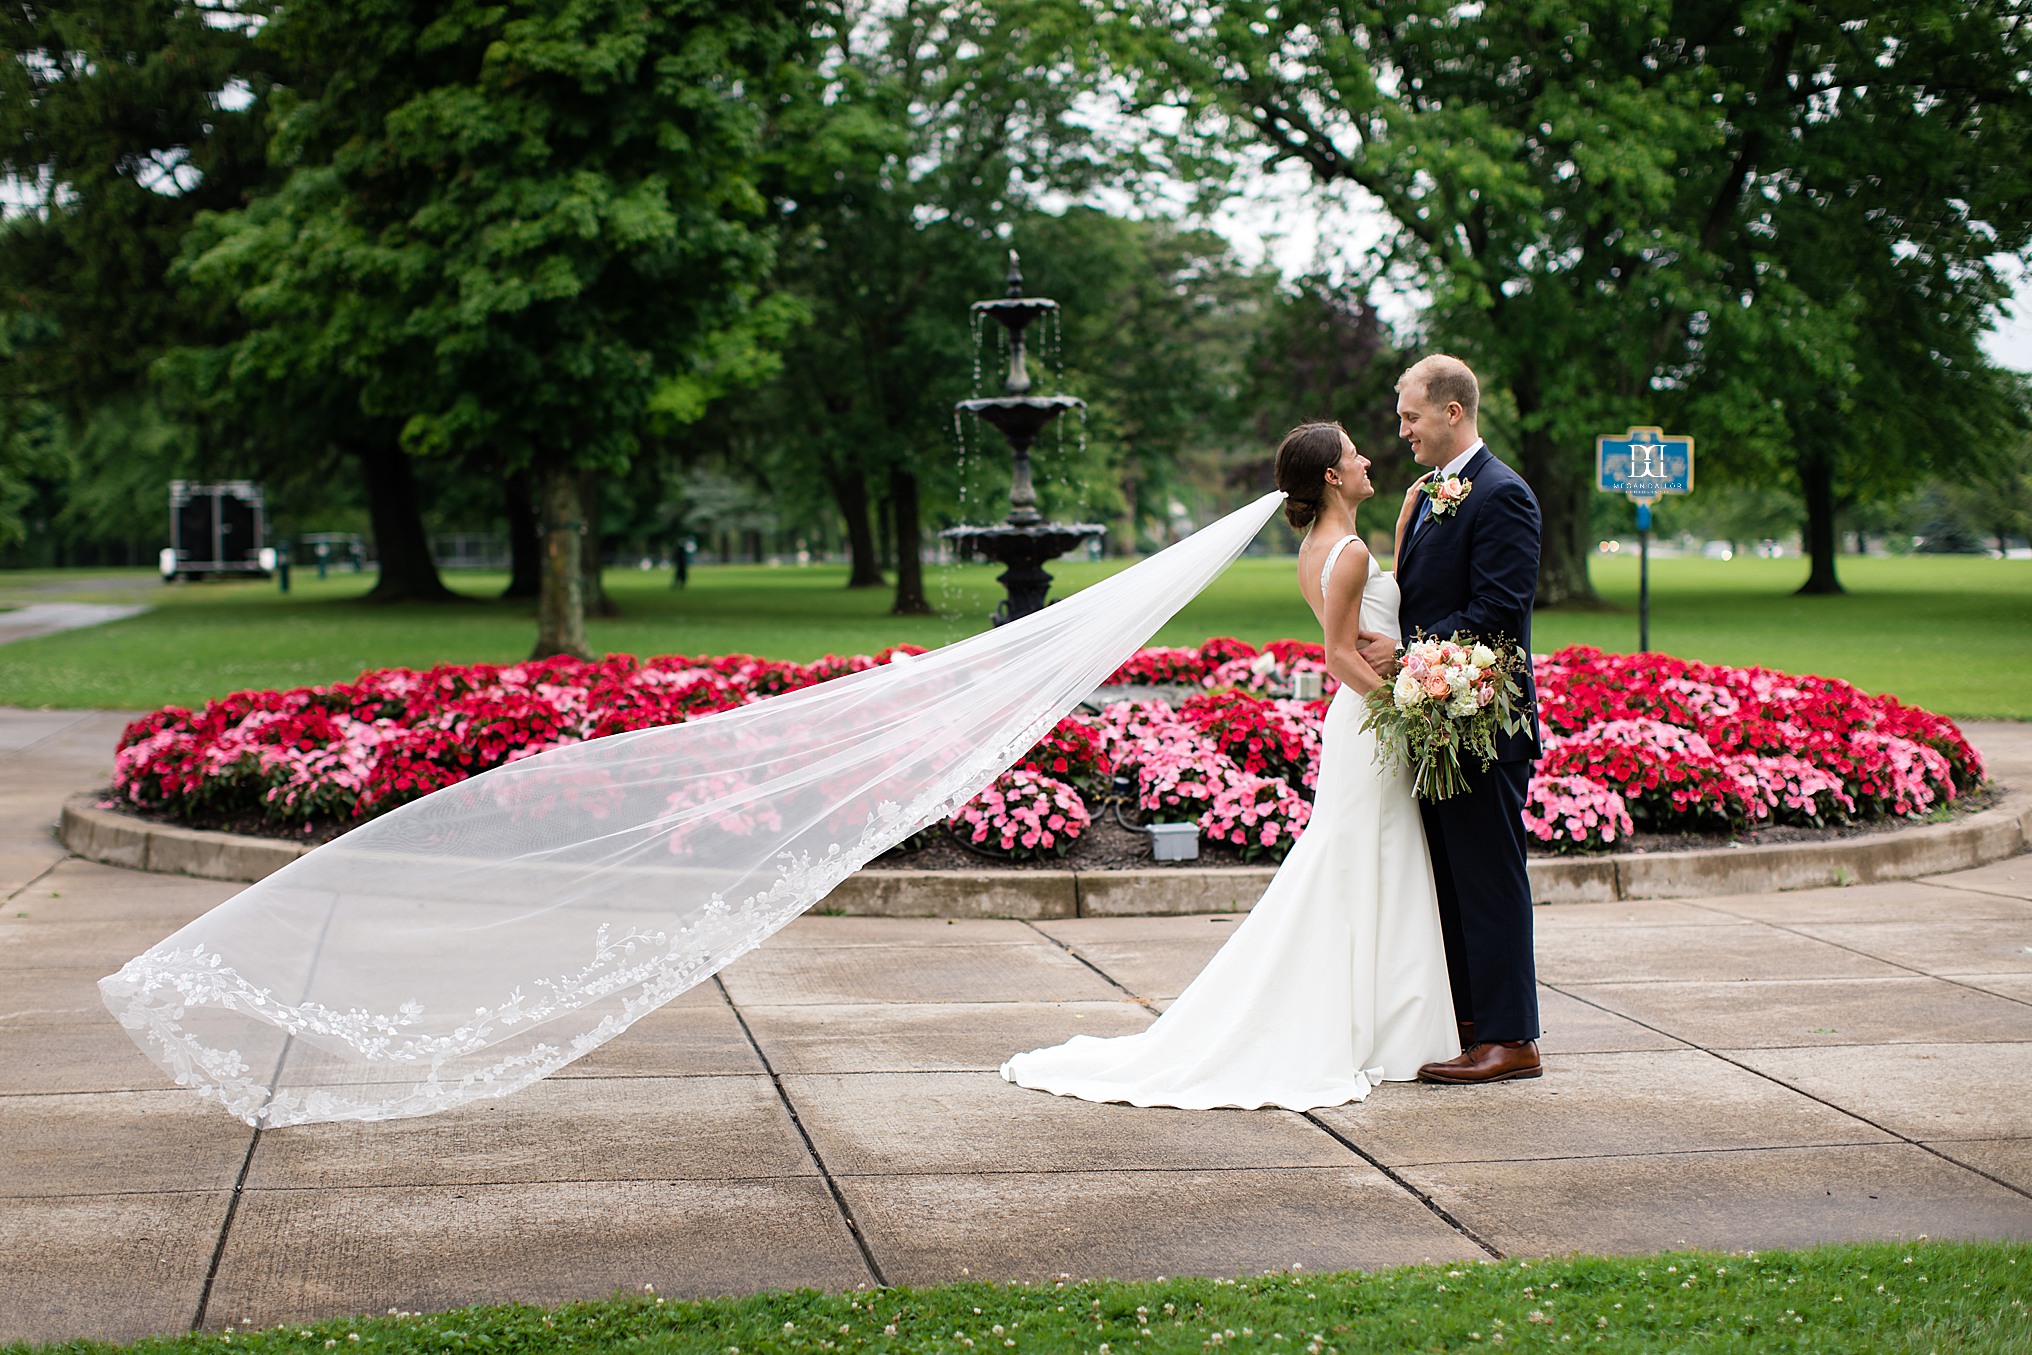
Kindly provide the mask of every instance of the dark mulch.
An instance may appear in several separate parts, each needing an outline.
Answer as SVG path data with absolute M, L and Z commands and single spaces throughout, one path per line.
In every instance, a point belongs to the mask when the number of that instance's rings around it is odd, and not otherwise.
M 274 840 L 298 842 L 312 846 L 320 845 L 342 835 L 359 824 L 352 820 L 321 820 L 312 823 L 307 831 L 303 826 L 290 830 L 270 824 L 251 812 L 234 815 L 215 815 L 191 818 L 174 815 L 155 809 L 137 806 L 121 801 L 110 787 L 98 791 L 95 799 L 121 814 L 151 823 Z
M 1147 834 L 1118 822 L 1111 809 L 1097 808 L 1092 825 L 1066 856 L 1019 861 L 975 849 L 940 828 L 927 833 L 925 844 L 912 850 L 893 849 L 870 863 L 874 868 L 914 870 L 1042 869 L 1055 870 L 1074 868 L 1085 870 L 1135 869 L 1160 865 L 1183 868 L 1244 865 L 1239 850 L 1222 844 L 1201 843 L 1199 858 L 1195 861 L 1155 863 Z M 1133 816 L 1125 822 L 1135 824 Z
M 1993 783 L 1963 795 L 1928 819 L 1881 818 L 1820 828 L 1785 825 L 1770 825 L 1731 835 L 1635 833 L 1623 849 L 1633 854 L 1710 849 L 1725 846 L 1747 847 L 1802 842 L 1822 842 L 1867 836 L 1933 822 L 1950 822 L 1993 807 L 2002 801 L 2006 788 Z M 1534 851 L 1534 855 L 1552 855 L 1551 851 Z

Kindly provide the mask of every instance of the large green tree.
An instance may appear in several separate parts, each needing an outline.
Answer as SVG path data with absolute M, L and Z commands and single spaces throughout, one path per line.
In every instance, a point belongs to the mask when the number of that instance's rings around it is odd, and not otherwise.
M 536 652 L 586 654 L 583 474 L 620 472 L 636 454 L 661 402 L 681 408 L 713 384 L 705 368 L 731 347 L 728 335 L 780 326 L 780 317 L 754 305 L 773 245 L 754 180 L 766 121 L 805 35 L 805 7 L 773 0 L 715 4 L 702 0 L 537 0 L 515 6 L 334 1 L 283 9 L 260 37 L 305 77 L 280 115 L 277 148 L 291 175 L 272 197 L 214 223 L 190 273 L 231 289 L 252 330 L 224 359 L 226 388 L 252 369 L 251 403 L 327 412 L 358 435 L 361 455 L 455 457 L 477 473 L 529 472 L 536 488 L 544 547 Z
M 2016 378 L 1992 365 L 1980 342 L 2008 291 L 1993 261 L 2032 244 L 2032 104 L 2025 73 L 2032 51 L 2021 19 L 1984 5 L 1938 4 L 1891 9 L 1857 6 L 1787 15 L 1771 32 L 1773 70 L 1784 62 L 1787 112 L 1765 119 L 1764 137 L 1775 142 L 1748 184 L 1738 230 L 1723 236 L 1721 278 L 1735 291 L 1708 314 L 1681 380 L 1690 406 L 1714 410 L 1724 426 L 1757 405 L 1775 427 L 1781 476 L 1798 487 L 1810 570 L 1803 593 L 1841 592 L 1836 566 L 1839 515 L 1864 503 L 1894 499 L 1925 479 L 1977 479 L 1997 449 L 2023 437 Z
M 819 26 L 824 53 L 801 97 L 782 118 L 772 177 L 787 228 L 778 276 L 812 314 L 786 352 L 784 372 L 767 395 L 717 421 L 728 464 L 766 480 L 778 505 L 797 512 L 814 485 L 831 495 L 852 558 L 848 587 L 880 585 L 884 560 L 896 567 L 895 611 L 928 609 L 918 558 L 925 529 L 939 520 L 999 518 L 1008 465 L 998 434 L 952 415 L 955 400 L 1000 389 L 999 328 L 969 324 L 969 302 L 1002 294 L 1008 249 L 1019 250 L 1028 292 L 1058 297 L 1064 310 L 1030 332 L 1031 372 L 1042 391 L 1062 388 L 1089 398 L 1089 417 L 1065 420 L 1036 447 L 1039 489 L 1048 511 L 1123 522 L 1122 545 L 1133 549 L 1143 523 L 1161 520 L 1183 457 L 1205 453 L 1231 431 L 1242 361 L 1272 280 L 1239 268 L 1215 235 L 1064 203 L 1103 182 L 1117 188 L 1142 171 L 1136 148 L 1089 117 L 1106 72 L 1090 39 L 1092 7 L 1073 0 L 980 0 L 827 11 Z M 955 433 L 975 454 L 955 456 Z
M 1247 379 L 1241 398 L 1259 445 L 1273 448 L 1284 432 L 1300 420 L 1332 419 L 1341 423 L 1359 447 L 1377 463 L 1372 473 L 1383 495 L 1401 490 L 1412 478 L 1382 453 L 1398 444 L 1394 384 L 1406 363 L 1392 330 L 1366 296 L 1366 278 L 1313 276 L 1297 279 L 1278 291 L 1255 334 L 1247 360 Z M 1265 457 L 1259 485 L 1266 490 L 1275 486 Z
M 176 295 L 165 274 L 196 214 L 239 206 L 266 178 L 264 99 L 270 84 L 270 67 L 231 12 L 175 0 L 80 0 L 70 4 L 17 4 L 0 9 L 0 32 L 13 59 L 0 63 L 0 168 L 15 198 L 0 236 L 0 304 L 23 321 L 3 369 L 6 395 L 43 397 L 80 420 L 108 396 L 129 393 L 164 350 L 220 321 Z
M 1093 176 L 1098 137 L 1074 115 L 1099 70 L 1080 0 L 907 0 L 894 6 L 823 5 L 815 16 L 816 57 L 779 121 L 769 180 L 786 232 L 779 279 L 809 309 L 810 321 L 795 336 L 778 386 L 741 424 L 773 452 L 766 472 L 785 482 L 821 482 L 836 502 L 852 560 L 848 587 L 881 586 L 880 556 L 892 553 L 897 573 L 893 610 L 904 614 L 930 611 L 919 562 L 929 479 L 934 497 L 949 480 L 951 403 L 965 395 L 970 360 L 966 305 L 998 291 L 1007 232 L 1044 188 L 1082 186 Z
M 1113 28 L 1148 105 L 1178 105 L 1196 125 L 1307 166 L 1320 181 L 1356 185 L 1396 223 L 1392 249 L 1432 294 L 1431 337 L 1466 355 L 1516 409 L 1519 461 L 1546 514 L 1540 603 L 1558 604 L 1592 597 L 1586 572 L 1592 437 L 1601 431 L 1674 419 L 1691 407 L 1729 411 L 1728 433 L 1786 443 L 1807 425 L 1828 431 L 1827 443 L 1870 437 L 1864 406 L 1767 381 L 1774 364 L 1849 364 L 1837 389 L 1866 390 L 1900 361 L 1885 346 L 1855 345 L 1842 357 L 1821 351 L 1846 302 L 1805 278 L 1833 257 L 1869 268 L 1878 314 L 1934 303 L 1929 328 L 1977 332 L 2000 293 L 1989 256 L 2024 251 L 2032 228 L 2032 194 L 2024 193 L 2030 30 L 2009 0 L 1926 0 L 1887 7 L 1864 0 L 1587 0 L 1467 6 L 1436 0 L 1339 5 L 1319 0 L 1230 0 L 1207 6 L 1148 0 Z M 1832 542 L 1826 494 L 1801 452 L 1812 539 Z M 1753 344 L 1734 313 L 1769 306 Z
M 1263 392 L 1252 389 L 1250 363 L 1261 337 L 1282 313 L 1274 269 L 1243 266 L 1220 235 L 1160 217 L 1129 218 L 1086 206 L 1054 214 L 1037 213 L 1018 225 L 1026 271 L 1036 290 L 1060 300 L 1063 309 L 1046 346 L 1062 357 L 1065 388 L 1089 401 L 1089 410 L 1060 438 L 1046 437 L 1034 452 L 1041 498 L 1048 512 L 1115 524 L 1113 545 L 1126 553 L 1166 544 L 1175 500 L 1204 513 L 1225 505 L 1234 490 L 1255 489 L 1275 435 L 1266 442 L 1255 417 Z M 1002 374 L 990 370 L 982 383 L 993 391 Z
M 231 328 L 230 314 L 181 294 L 166 275 L 197 215 L 238 206 L 268 182 L 266 100 L 273 81 L 272 61 L 249 37 L 267 9 L 263 2 L 202 6 L 183 0 L 74 0 L 64 4 L 17 4 L 0 9 L 0 33 L 11 59 L 0 63 L 0 178 L 7 183 L 4 224 L 0 224 L 0 310 L 7 338 L 0 378 L 8 447 L 0 452 L 0 540 L 21 530 L 17 512 L 35 480 L 43 534 L 132 535 L 141 511 L 162 522 L 166 478 L 196 468 L 193 431 L 164 410 L 150 389 L 150 365 L 175 346 L 214 339 Z

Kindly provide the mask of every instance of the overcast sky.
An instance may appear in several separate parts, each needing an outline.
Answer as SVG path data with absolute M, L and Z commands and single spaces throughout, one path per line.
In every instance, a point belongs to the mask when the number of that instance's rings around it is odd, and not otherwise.
M 2032 373 L 2032 271 L 2013 265 L 2018 279 L 2014 303 L 2008 307 L 2000 323 L 1987 337 L 1985 346 L 1992 360 L 2000 365 Z

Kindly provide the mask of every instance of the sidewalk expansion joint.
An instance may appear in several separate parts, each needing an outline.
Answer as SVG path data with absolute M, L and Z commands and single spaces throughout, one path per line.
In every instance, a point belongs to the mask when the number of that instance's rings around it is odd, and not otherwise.
M 890 1287 L 850 1206 L 831 1171 L 826 1164 L 784 1084 L 720 977 L 716 973 L 712 980 L 734 1016 L 751 1048 L 770 1080 L 784 1109 L 825 1185 L 832 1200 L 870 1275 L 879 1288 Z
M 339 1190 L 381 1191 L 510 1190 L 539 1186 L 704 1184 L 725 1185 L 759 1182 L 800 1182 L 812 1179 L 809 1173 L 778 1172 L 736 1176 L 689 1176 L 670 1174 L 647 1176 L 552 1176 L 534 1175 L 524 1178 L 489 1179 L 483 1178 L 458 1179 L 408 1178 L 342 1183 L 320 1180 L 302 1184 L 268 1184 L 248 1189 L 263 1196 L 314 1195 Z M 152 1191 L 129 1193 L 158 1194 Z
M 231 1192 L 216 1243 L 206 1271 L 190 1329 L 193 1333 L 202 1332 L 207 1315 L 213 1290 L 221 1265 L 238 1206 L 244 1194 L 247 1180 L 262 1131 L 257 1127 L 252 1130 L 248 1147 Z
M 1464 1238 L 1498 1261 L 1506 1259 L 1503 1252 L 1481 1236 L 1427 1193 L 1321 1118 L 1316 1112 L 1303 1112 L 1303 1117 L 1409 1194 L 1437 1218 Z
M 1504 1260 L 1504 1254 L 1476 1233 L 1430 1196 L 1311 1112 L 1303 1112 L 1302 1117 L 1405 1191 L 1454 1231 L 1497 1260 Z M 1025 923 L 1132 1000 L 1155 1012 L 1149 1000 L 1142 998 L 1070 946 L 1032 923 Z
M 1129 1000 L 1157 1015 L 1157 1011 L 1152 1001 L 1133 992 L 1070 945 L 1040 928 L 1026 918 L 1022 923 L 1121 993 Z
M 0 755 L 0 761 L 26 759 L 44 744 L 52 741 L 98 715 L 106 713 L 96 710 L 84 710 L 78 712 L 75 718 L 26 744 Z
M 66 854 L 53 861 L 41 871 L 12 891 L 8 893 L 0 903 L 10 904 L 23 893 L 49 876 L 57 867 L 74 858 L 74 854 L 66 850 Z
M 261 1126 L 255 1125 L 244 1157 L 227 1203 L 217 1242 L 209 1262 L 191 1326 L 191 1332 L 200 1332 L 207 1317 L 212 1294 L 239 1205 L 246 1191 L 246 1185 L 262 1133 Z M 284 1039 L 268 1084 L 271 1090 L 278 1085 L 296 1038 L 292 1034 Z M 314 974 L 330 925 L 332 913 L 329 909 L 312 954 L 311 974 Z M 304 988 L 308 994 L 310 978 L 307 974 Z
M 1262 1165 L 1258 1164 L 1211 1165 L 1181 1162 L 1146 1164 L 1111 1163 L 1097 1166 L 1030 1166 L 1003 1168 L 969 1167 L 964 1174 L 970 1177 L 1014 1177 L 1172 1175 L 1239 1176 L 1302 1173 L 1340 1173 L 1350 1170 L 1350 1163 L 1337 1161 Z M 839 1172 L 842 1179 L 867 1180 L 913 1179 L 947 1180 L 957 1173 L 950 1170 L 869 1170 Z M 1265 1107 L 1239 1114 L 1255 1114 L 1272 1111 L 1282 1114 L 1303 1114 L 1278 1107 Z M 1530 1161 L 1555 1161 L 1560 1159 L 1530 1159 Z
M 1834 1111 L 1953 1166 L 1971 1172 L 2024 1198 L 2032 1199 L 2032 1192 L 1990 1172 L 1964 1163 L 1924 1142 L 1906 1135 L 1855 1110 L 1812 1092 L 1731 1056 L 1726 1052 L 1706 1047 L 1637 1018 L 1614 1010 L 1588 997 L 1540 979 L 1540 983 L 1550 990 L 1662 1036 L 1681 1040 L 1703 1053 Z
M 1907 976 L 1933 980 L 1950 984 L 1963 990 L 2032 1006 L 2032 1001 L 1980 987 L 1953 976 L 1935 974 L 1900 961 L 1872 953 L 1843 941 L 1817 936 L 1785 923 L 1746 919 L 1820 944 L 1827 945 L 1871 961 L 1888 965 L 1904 971 Z M 1727 916 L 1739 916 L 1722 909 L 1696 902 L 1696 906 Z M 1802 980 L 1774 980 L 1774 982 L 1796 982 Z M 1660 980 L 1660 982 L 1683 982 L 1683 980 Z

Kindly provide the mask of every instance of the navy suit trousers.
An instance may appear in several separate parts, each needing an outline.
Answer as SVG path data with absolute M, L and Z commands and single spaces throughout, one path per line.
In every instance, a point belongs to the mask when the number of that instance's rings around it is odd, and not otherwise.
M 1470 759 L 1462 767 L 1469 789 L 1446 800 L 1420 803 L 1434 870 L 1440 918 L 1457 1020 L 1473 1021 L 1478 1042 L 1536 1040 L 1540 1034 L 1533 956 L 1533 925 L 1522 813 L 1532 764 L 1523 760 L 1494 763 L 1484 771 Z

